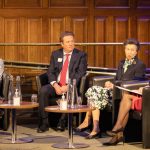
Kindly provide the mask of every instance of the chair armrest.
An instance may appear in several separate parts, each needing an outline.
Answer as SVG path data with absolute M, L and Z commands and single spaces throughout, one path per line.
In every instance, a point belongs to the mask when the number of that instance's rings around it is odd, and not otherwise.
M 85 93 L 86 89 L 87 91 L 88 85 L 87 78 L 88 74 L 84 76 L 81 78 L 81 79 L 79 91 L 81 95 L 82 94 Z
M 93 84 L 91 85 L 96 85 L 104 87 L 104 85 L 106 81 L 110 81 L 113 82 L 114 80 L 114 76 L 96 76 L 92 78 Z
M 131 90 L 134 89 L 140 89 L 138 88 L 143 87 L 149 85 L 150 80 L 149 82 L 149 80 L 144 80 L 146 81 L 128 81 L 122 82 L 121 86 L 123 86 L 123 87 Z
M 86 75 L 81 78 L 81 80 L 79 88 L 79 95 L 81 96 L 82 100 L 82 104 L 86 104 L 87 102 L 85 95 L 86 92 L 89 87 L 89 83 L 90 79 L 89 80 L 90 75 L 88 72 Z
M 49 84 L 48 76 L 47 73 L 42 73 L 44 74 L 37 75 L 36 78 L 37 88 L 38 92 L 38 94 L 40 90 L 43 85 Z
M 122 97 L 121 92 L 122 91 L 114 86 L 113 92 L 112 107 L 113 108 L 112 111 L 112 121 L 114 125 L 117 119 L 119 109 L 120 101 Z M 131 89 L 138 89 L 139 87 L 143 87 L 147 85 L 149 85 L 149 81 L 148 80 L 144 81 L 137 81 L 133 80 L 135 81 L 131 80 L 133 81 L 122 81 L 124 82 L 116 81 L 115 84 L 118 85 L 119 85 L 125 88 L 133 90 Z
M 143 143 L 143 147 L 146 148 L 150 148 L 150 141 L 149 143 L 150 135 L 150 116 L 149 118 L 150 114 L 150 87 L 146 87 L 143 89 L 142 102 L 142 131 Z

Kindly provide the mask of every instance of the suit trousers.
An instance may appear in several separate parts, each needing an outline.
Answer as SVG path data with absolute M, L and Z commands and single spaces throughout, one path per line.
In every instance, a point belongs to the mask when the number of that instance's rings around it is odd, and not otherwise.
M 55 89 L 49 84 L 42 86 L 39 93 L 38 97 L 39 101 L 39 117 L 40 121 L 39 119 L 39 124 L 43 124 L 45 120 L 46 121 L 49 122 L 47 121 L 48 119 L 48 114 L 49 113 L 45 112 L 44 108 L 47 106 L 52 105 L 57 105 L 56 100 L 60 98 L 61 96 L 56 94 Z

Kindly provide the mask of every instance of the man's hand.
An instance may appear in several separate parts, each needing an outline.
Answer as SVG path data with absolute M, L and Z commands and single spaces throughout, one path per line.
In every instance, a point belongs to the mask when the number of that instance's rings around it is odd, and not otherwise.
M 54 88 L 56 92 L 56 94 L 61 95 L 62 95 L 63 92 L 62 92 L 61 88 L 56 81 L 53 85 Z
M 63 86 L 61 87 L 61 91 L 64 93 L 66 93 L 68 89 L 68 85 Z
M 113 85 L 114 87 L 113 83 L 109 82 L 111 81 L 106 81 L 104 87 L 109 89 L 113 89 Z

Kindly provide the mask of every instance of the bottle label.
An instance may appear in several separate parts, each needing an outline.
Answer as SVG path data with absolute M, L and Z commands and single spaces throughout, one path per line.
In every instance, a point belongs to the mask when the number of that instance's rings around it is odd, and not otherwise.
M 67 108 L 67 100 L 60 100 L 60 110 L 66 110 Z
M 20 97 L 14 97 L 13 100 L 13 105 L 18 105 L 16 106 L 20 105 Z

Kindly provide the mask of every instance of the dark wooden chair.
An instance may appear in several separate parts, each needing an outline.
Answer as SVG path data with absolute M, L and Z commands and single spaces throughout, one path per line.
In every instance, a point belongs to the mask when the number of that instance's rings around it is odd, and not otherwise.
M 83 104 L 85 104 L 86 98 L 85 100 L 85 95 L 84 95 L 86 90 L 87 90 L 88 85 L 86 84 L 88 84 L 87 80 L 88 74 L 84 76 L 83 76 L 81 80 L 79 89 L 77 90 L 79 90 L 79 94 L 81 97 L 83 101 Z M 40 91 L 40 89 L 43 85 L 48 84 L 49 84 L 48 77 L 47 73 L 42 73 L 44 74 L 41 74 L 37 76 L 36 75 L 36 79 L 38 94 Z M 58 100 L 58 97 L 56 98 L 51 99 L 50 105 L 57 105 L 56 100 Z M 79 118 L 74 120 L 76 120 L 75 123 L 77 125 L 81 123 L 81 114 L 78 115 L 80 116 L 76 115 L 79 116 L 76 118 Z M 54 126 L 53 124 L 52 126 Z

